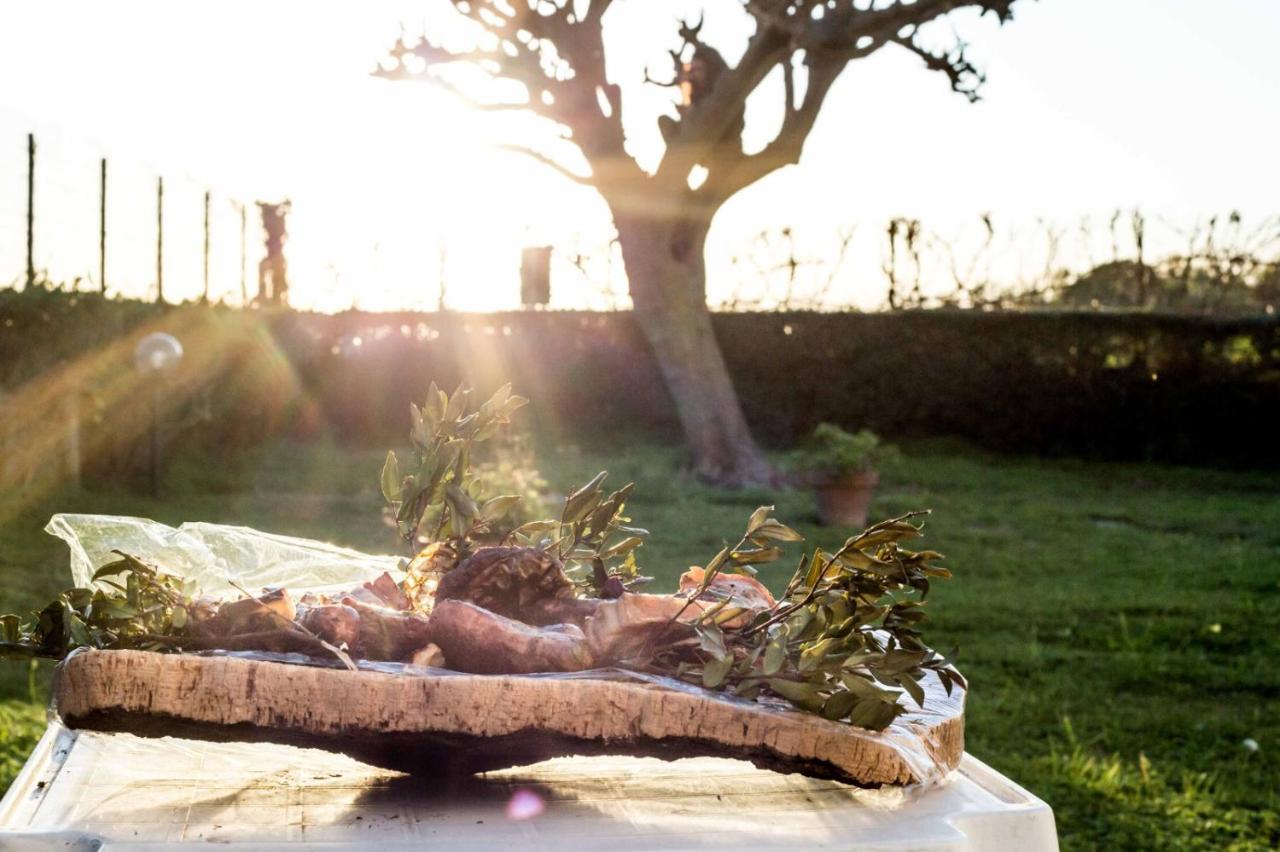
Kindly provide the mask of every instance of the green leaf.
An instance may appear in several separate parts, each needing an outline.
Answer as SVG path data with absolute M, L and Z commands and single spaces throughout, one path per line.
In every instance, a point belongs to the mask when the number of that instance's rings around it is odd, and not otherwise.
M 419 446 L 425 447 L 429 442 L 431 437 L 429 431 L 423 412 L 415 403 L 410 402 L 411 414 L 411 430 L 410 435 L 411 441 Z
M 822 576 L 827 565 L 825 555 L 821 549 L 816 549 L 811 557 L 807 571 L 804 585 L 809 588 L 813 588 L 818 583 Z
M 857 695 L 846 691 L 835 691 L 826 701 L 822 710 L 822 715 L 829 720 L 839 720 L 849 714 L 858 699 Z
M 860 699 L 855 705 L 849 716 L 849 723 L 855 726 L 873 730 L 883 730 L 903 711 L 899 705 L 888 703 L 874 699 Z
M 629 552 L 644 544 L 643 539 L 638 536 L 629 536 L 611 546 L 601 553 L 601 557 L 606 559 L 618 556 Z
M 83 620 L 68 607 L 64 613 L 64 624 L 67 630 L 70 641 L 73 647 L 84 647 L 92 645 L 92 637 Z
M 433 429 L 442 419 L 448 404 L 448 397 L 433 381 L 430 386 L 422 413 Z
M 124 559 L 120 559 L 104 565 L 97 570 L 92 576 L 92 580 L 96 581 L 105 577 L 120 575 L 131 569 L 130 563 Z
M 443 424 L 454 424 L 461 420 L 466 411 L 471 393 L 471 389 L 460 386 L 448 400 L 442 419 Z
M 925 693 L 918 681 L 909 674 L 902 674 L 895 678 L 896 682 L 904 688 L 916 703 L 918 705 L 923 708 L 925 703 Z
M 522 499 L 520 495 L 500 495 L 489 499 L 481 506 L 479 514 L 482 520 L 489 522 L 496 521 L 506 516 L 517 503 Z
M 514 530 L 512 534 L 527 534 L 539 532 L 547 532 L 560 527 L 560 522 L 552 520 L 544 520 L 542 521 L 532 521 L 521 525 Z
M 814 684 L 806 682 L 799 682 L 776 678 L 770 678 L 768 682 L 770 689 L 787 700 L 805 709 L 815 712 L 819 712 L 825 703 L 818 687 Z
M 725 638 L 720 628 L 714 624 L 703 623 L 695 628 L 699 641 L 700 648 L 710 654 L 717 660 L 722 660 L 729 655 L 725 642 Z
M 725 548 L 719 551 L 706 566 L 704 570 L 704 585 L 708 584 L 715 574 L 729 557 L 729 550 Z
M 845 688 L 862 698 L 868 698 L 887 703 L 895 703 L 901 693 L 894 690 L 882 688 L 869 679 L 853 672 L 845 672 L 840 679 Z
M 791 528 L 774 519 L 768 519 L 751 532 L 750 536 L 785 542 L 795 542 L 803 540 L 803 536 Z
M 502 413 L 504 417 L 508 418 L 516 411 L 528 404 L 529 400 L 524 397 L 516 395 L 512 395 L 504 405 Z
M 445 499 L 450 511 L 451 530 L 456 538 L 462 538 L 468 534 L 472 521 L 476 518 L 479 512 L 479 508 L 473 499 L 454 483 L 450 482 L 445 488 Z
M 805 648 L 800 655 L 798 666 L 799 670 L 803 672 L 811 671 L 823 663 L 827 655 L 839 644 L 839 640 L 834 638 L 828 638 L 817 641 Z
M 747 524 L 746 537 L 749 537 L 759 529 L 769 518 L 770 513 L 774 511 L 774 506 L 759 506 L 750 516 Z
M 775 547 L 731 551 L 730 558 L 741 566 L 774 562 L 783 555 L 782 549 Z
M 511 396 L 512 384 L 508 383 L 498 389 L 487 402 L 482 405 L 482 410 L 486 413 L 502 411 L 501 410 Z
M 785 636 L 770 641 L 765 650 L 763 662 L 763 672 L 767 675 L 772 675 L 780 671 L 786 658 Z
M 734 663 L 733 656 L 728 656 L 723 659 L 718 659 L 707 662 L 703 667 L 702 680 L 704 687 L 711 689 L 719 687 L 725 680 Z
M 576 523 L 588 515 L 599 503 L 603 496 L 599 488 L 607 475 L 607 471 L 601 471 L 589 482 L 567 496 L 562 516 L 563 523 Z
M 390 503 L 394 503 L 400 500 L 403 483 L 397 458 L 393 451 L 388 451 L 380 477 L 380 486 L 385 500 Z

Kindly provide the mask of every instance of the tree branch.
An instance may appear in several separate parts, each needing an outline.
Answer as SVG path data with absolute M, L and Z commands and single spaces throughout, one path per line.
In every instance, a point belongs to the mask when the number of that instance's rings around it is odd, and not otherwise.
M 812 23 L 811 33 L 822 41 L 813 45 L 839 49 L 858 48 L 860 40 L 865 46 L 867 38 L 882 44 L 904 30 L 918 27 L 963 7 L 975 7 L 984 13 L 992 11 L 1002 23 L 1011 17 L 1011 7 L 1014 0 L 917 0 L 911 3 L 897 2 L 877 8 L 859 9 L 852 0 L 847 0 L 823 18 Z
M 655 177 L 670 184 L 682 185 L 695 164 L 709 165 L 712 153 L 721 143 L 727 131 L 741 114 L 746 100 L 773 67 L 790 55 L 790 47 L 786 34 L 771 27 L 762 27 L 750 38 L 745 53 L 737 65 L 723 73 L 701 103 L 692 105 L 684 113 L 671 137 Z
M 963 95 L 972 103 L 980 99 L 979 91 L 985 80 L 985 75 L 964 56 L 968 45 L 958 39 L 954 48 L 946 53 L 934 53 L 921 46 L 914 32 L 909 38 L 895 36 L 890 41 L 904 48 L 921 58 L 929 70 L 940 71 L 947 76 L 953 91 Z
M 829 90 L 843 68 L 843 63 L 824 62 L 818 57 L 811 57 L 805 62 L 808 76 L 804 98 L 798 106 L 794 102 L 794 82 L 789 60 L 784 66 L 784 89 L 786 100 L 786 109 L 782 125 L 777 136 L 758 153 L 719 163 L 712 172 L 703 188 L 708 195 L 721 202 L 770 173 L 785 166 L 798 163 L 805 142 L 817 118 Z
M 592 176 L 582 176 L 572 171 L 555 159 L 543 153 L 525 146 L 513 144 L 503 144 L 496 146 L 498 149 L 526 156 L 554 170 L 564 177 L 582 186 L 597 188 L 596 179 Z
M 527 110 L 566 128 L 592 169 L 592 178 L 580 176 L 541 152 L 519 149 L 580 184 L 594 184 L 611 204 L 642 196 L 650 201 L 663 195 L 675 208 L 687 202 L 703 208 L 714 205 L 774 170 L 797 161 L 830 88 L 847 63 L 894 43 L 918 55 L 929 68 L 946 74 L 954 90 L 974 100 L 983 75 L 965 58 L 964 45 L 938 55 L 923 48 L 916 38 L 917 28 L 964 6 L 995 14 L 1003 22 L 1010 18 L 1013 0 L 897 0 L 877 4 L 859 0 L 744 0 L 743 8 L 757 23 L 738 64 L 728 67 L 717 51 L 699 40 L 700 25 L 682 25 L 681 40 L 714 64 L 714 79 L 689 75 L 701 88 L 695 100 L 681 106 L 679 120 L 662 119 L 667 148 L 651 180 L 625 151 L 620 89 L 605 76 L 602 20 L 612 0 L 588 0 L 580 17 L 575 12 L 584 2 L 545 0 L 531 7 L 523 0 L 451 0 L 454 9 L 484 34 L 470 50 L 445 49 L 423 42 L 410 49 L 401 42 L 392 52 L 400 64 L 378 75 L 397 79 L 413 76 L 403 61 L 411 54 L 429 67 L 464 61 L 478 65 L 492 77 L 519 81 L 527 87 L 527 104 L 485 102 L 445 82 L 451 92 L 483 110 Z M 743 155 L 739 137 L 746 100 L 781 62 L 786 103 L 780 134 L 756 155 Z M 799 105 L 791 61 L 802 50 L 809 82 Z M 710 170 L 698 191 L 688 190 L 688 175 L 699 163 Z M 679 81 L 686 79 L 675 54 Z

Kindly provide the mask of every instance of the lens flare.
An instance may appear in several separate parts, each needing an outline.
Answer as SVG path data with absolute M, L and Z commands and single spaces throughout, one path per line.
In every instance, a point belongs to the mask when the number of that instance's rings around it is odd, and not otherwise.
M 507 818 L 513 820 L 526 820 L 539 816 L 545 809 L 545 804 L 542 798 L 536 793 L 530 790 L 522 788 L 516 790 L 507 805 Z

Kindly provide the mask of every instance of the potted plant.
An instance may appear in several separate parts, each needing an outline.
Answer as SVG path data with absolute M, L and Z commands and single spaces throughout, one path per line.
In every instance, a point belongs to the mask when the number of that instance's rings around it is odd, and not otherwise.
M 795 468 L 806 476 L 815 489 L 819 517 L 822 525 L 860 527 L 865 525 L 869 504 L 879 480 L 878 468 L 899 458 L 896 447 L 882 442 L 878 435 L 866 429 L 851 433 L 831 423 L 821 423 L 815 430 L 807 442 L 792 455 Z

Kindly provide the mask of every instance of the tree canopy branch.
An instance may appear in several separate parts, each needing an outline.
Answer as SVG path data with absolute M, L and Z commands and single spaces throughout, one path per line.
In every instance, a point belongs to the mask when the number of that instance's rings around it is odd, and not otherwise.
M 580 185 L 595 188 L 597 183 L 592 176 L 579 175 L 557 160 L 541 152 L 523 145 L 511 144 L 496 145 L 498 149 L 526 156 L 554 170 L 564 177 Z
M 743 9 L 757 22 L 739 62 L 731 66 L 700 37 L 701 23 L 679 27 L 684 50 L 671 52 L 676 75 L 670 85 L 680 85 L 686 96 L 678 116 L 659 119 L 667 145 L 652 182 L 675 195 L 689 197 L 688 177 L 697 164 L 708 168 L 708 178 L 696 192 L 702 205 L 723 199 L 779 167 L 796 162 L 831 86 L 847 64 L 893 43 L 919 56 L 928 68 L 945 74 L 954 90 L 975 101 L 984 75 L 967 59 L 962 41 L 950 52 L 932 53 L 916 38 L 919 27 L 961 8 L 975 8 L 1008 21 L 1014 0 L 899 0 L 875 6 L 858 0 L 744 0 Z M 404 67 L 409 55 L 431 67 L 467 61 L 485 70 L 492 78 L 520 81 L 528 90 L 528 103 L 494 103 L 470 96 L 453 83 L 441 83 L 453 93 L 483 110 L 526 109 L 567 128 L 594 172 L 591 180 L 567 172 L 576 181 L 613 182 L 615 188 L 631 191 L 650 180 L 625 150 L 620 90 L 605 74 L 602 20 L 612 0 L 588 0 L 580 16 L 574 0 L 449 0 L 459 15 L 475 24 L 481 36 L 469 50 L 445 49 L 424 40 L 410 49 L 401 42 L 390 54 L 400 61 L 396 68 L 377 74 L 398 79 L 415 75 Z M 782 66 L 786 102 L 779 135 L 756 155 L 742 154 L 740 137 L 746 100 L 778 65 Z M 802 52 L 809 81 L 798 105 L 792 58 Z M 697 58 L 701 57 L 703 77 L 697 79 Z M 694 59 L 680 59 L 691 45 Z M 667 85 L 650 77 L 646 69 L 645 82 Z
M 955 47 L 948 53 L 935 53 L 923 48 L 914 34 L 910 38 L 894 37 L 891 41 L 920 57 L 930 70 L 939 71 L 946 75 L 953 91 L 963 95 L 972 103 L 980 99 L 979 91 L 985 80 L 985 74 L 967 59 L 965 53 L 967 46 L 965 42 L 957 40 Z

